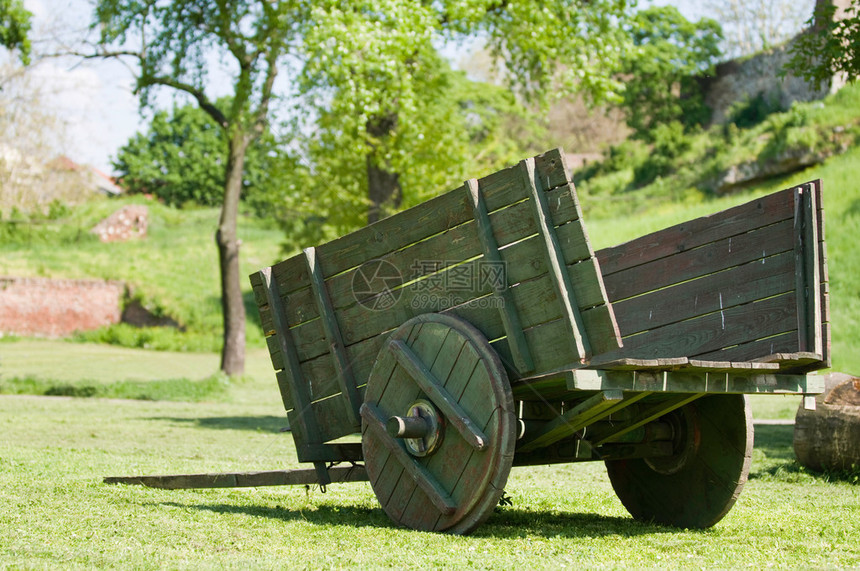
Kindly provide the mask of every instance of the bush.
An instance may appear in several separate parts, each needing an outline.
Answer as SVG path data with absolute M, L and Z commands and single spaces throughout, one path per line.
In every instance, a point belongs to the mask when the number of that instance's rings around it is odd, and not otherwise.
M 742 129 L 750 128 L 761 123 L 771 115 L 785 110 L 779 101 L 778 97 L 772 94 L 769 95 L 764 92 L 760 92 L 753 97 L 734 104 L 729 111 L 729 121 Z
M 658 177 L 662 177 L 672 173 L 675 169 L 676 159 L 690 148 L 690 140 L 685 133 L 684 125 L 676 121 L 656 127 L 653 132 L 654 140 L 653 150 L 650 156 L 634 169 L 633 186 L 637 188 L 645 186 L 655 181 Z

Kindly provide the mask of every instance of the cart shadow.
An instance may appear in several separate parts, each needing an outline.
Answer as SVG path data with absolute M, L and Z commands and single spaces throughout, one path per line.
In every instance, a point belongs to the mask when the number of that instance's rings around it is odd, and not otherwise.
M 591 513 L 522 510 L 514 508 L 507 508 L 493 514 L 490 519 L 473 534 L 477 537 L 488 536 L 499 538 L 521 538 L 527 536 L 583 538 L 591 538 L 611 536 L 621 536 L 626 537 L 662 533 L 678 533 L 681 529 L 637 521 L 629 517 L 609 516 Z M 686 532 L 699 532 L 703 530 L 682 530 Z
M 148 417 L 147 420 L 172 422 L 178 424 L 188 424 L 203 428 L 217 429 L 248 430 L 258 432 L 265 432 L 276 433 L 289 431 L 289 423 L 286 416 L 263 415 L 261 416 L 229 416 L 188 418 L 184 417 Z
M 755 440 L 754 447 L 765 453 L 767 457 L 776 459 L 787 460 L 794 460 L 795 457 L 793 447 L 794 425 L 756 425 L 755 430 Z
M 708 533 L 708 530 L 686 530 L 636 521 L 628 517 L 607 516 L 588 513 L 569 513 L 553 511 L 531 511 L 507 508 L 493 514 L 488 521 L 479 527 L 471 536 L 477 538 L 486 537 L 516 539 L 528 536 L 583 538 L 618 536 L 628 537 L 647 534 L 684 532 L 689 533 Z M 381 508 L 344 505 L 314 505 L 302 510 L 294 510 L 281 506 L 276 507 L 220 504 L 188 504 L 176 502 L 159 502 L 158 505 L 205 511 L 228 515 L 241 515 L 269 518 L 286 522 L 301 521 L 321 526 L 367 527 L 395 529 L 400 527 L 393 523 Z

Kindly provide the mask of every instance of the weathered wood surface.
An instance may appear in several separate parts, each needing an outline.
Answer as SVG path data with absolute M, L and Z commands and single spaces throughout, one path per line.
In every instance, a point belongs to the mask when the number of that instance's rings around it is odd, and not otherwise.
M 515 398 L 527 401 L 551 398 L 560 401 L 575 398 L 580 391 L 595 391 L 618 390 L 634 392 L 643 391 L 679 393 L 780 394 L 816 394 L 824 390 L 823 377 L 818 375 L 786 374 L 778 371 L 757 368 L 761 364 L 721 362 L 705 362 L 693 361 L 686 367 L 659 365 L 647 360 L 630 368 L 626 366 L 604 370 L 586 368 L 557 371 L 534 377 L 512 381 L 512 390 Z
M 280 299 L 270 300 L 262 273 L 251 277 L 271 357 L 291 420 L 301 412 L 321 428 L 324 442 L 355 431 L 356 399 L 363 398 L 366 381 L 376 357 L 393 330 L 414 316 L 434 312 L 464 318 L 489 338 L 512 377 L 554 369 L 619 347 L 619 334 L 602 282 L 602 275 L 582 224 L 580 208 L 561 153 L 555 150 L 484 178 L 336 240 L 274 265 L 269 271 Z M 388 270 L 384 288 L 359 288 L 382 274 L 364 275 L 369 263 Z M 300 401 L 291 386 L 297 381 L 304 385 L 308 402 Z M 306 438 L 306 427 L 297 422 L 296 442 Z
M 297 470 L 260 471 L 230 473 L 213 473 L 162 475 L 105 477 L 103 481 L 108 484 L 142 485 L 149 487 L 167 489 L 220 488 L 292 485 L 310 485 L 320 483 L 315 469 L 299 469 Z M 330 482 L 346 482 L 367 481 L 368 477 L 364 467 L 356 465 L 350 466 L 335 466 L 327 469 Z
M 468 534 L 490 515 L 497 504 L 512 464 L 516 427 L 516 414 L 504 367 L 480 332 L 469 324 L 451 316 L 428 314 L 417 317 L 398 328 L 373 368 L 368 383 L 365 403 L 362 407 L 364 458 L 372 487 L 384 510 L 393 521 L 415 529 Z M 388 418 L 405 414 L 418 397 L 431 399 L 442 414 L 443 435 L 437 451 L 427 456 L 413 456 L 400 441 L 387 433 L 383 424 Z M 408 348 L 409 354 L 405 358 L 401 345 Z
M 603 356 L 603 360 L 626 357 L 644 359 L 680 357 L 736 362 L 753 360 L 779 363 L 783 371 L 810 370 L 828 366 L 830 350 L 827 270 L 820 180 L 782 191 L 710 216 L 686 222 L 597 253 L 608 296 L 612 304 L 624 344 L 623 348 Z
M 713 526 L 731 509 L 747 480 L 753 445 L 752 416 L 744 395 L 710 395 L 698 399 L 678 409 L 663 420 L 674 424 L 676 436 L 673 456 L 639 459 L 628 459 L 606 462 L 607 472 L 616 494 L 633 517 L 641 521 L 654 522 L 685 528 L 705 528 Z
M 853 470 L 860 466 L 860 378 L 842 373 L 830 373 L 823 376 L 827 389 L 815 397 L 816 405 L 814 410 L 807 410 L 802 406 L 798 408 L 795 420 L 793 444 L 796 457 L 800 464 L 815 471 L 836 470 L 834 471 Z

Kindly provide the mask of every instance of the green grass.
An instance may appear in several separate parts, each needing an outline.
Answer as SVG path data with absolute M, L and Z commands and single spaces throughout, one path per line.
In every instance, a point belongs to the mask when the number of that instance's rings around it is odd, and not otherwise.
M 302 487 L 172 491 L 102 484 L 102 476 L 113 475 L 282 469 L 298 466 L 290 436 L 278 432 L 284 421 L 274 383 L 266 387 L 237 386 L 229 390 L 243 392 L 237 403 L 183 403 L 11 396 L 0 397 L 0 568 L 323 568 L 335 567 L 612 568 L 850 567 L 860 565 L 860 545 L 856 540 L 860 487 L 796 471 L 790 456 L 790 426 L 760 427 L 751 478 L 735 507 L 716 527 L 705 531 L 678 530 L 632 521 L 615 497 L 601 463 L 514 469 L 506 489 L 514 504 L 500 509 L 471 537 L 456 537 L 398 529 L 389 522 L 366 483 L 331 485 L 326 493 Z
M 117 326 L 83 337 L 95 341 L 110 341 L 123 345 L 213 352 L 220 348 L 221 324 L 220 284 L 214 235 L 219 213 L 214 208 L 179 210 L 137 197 L 109 200 L 98 200 L 76 207 L 65 220 L 19 227 L 15 235 L 0 241 L 0 275 L 63 278 L 88 278 L 122 280 L 129 284 L 133 296 L 140 298 L 146 307 L 157 314 L 168 314 L 188 329 L 179 337 L 172 330 L 160 328 L 136 331 Z M 244 217 L 239 222 L 239 237 L 242 242 L 241 272 L 245 275 L 278 261 L 284 237 L 283 233 L 254 218 Z M 150 220 L 147 239 L 102 245 L 89 231 L 97 222 L 128 203 L 143 203 L 149 208 Z M 264 342 L 249 284 L 245 278 L 242 282 L 249 317 L 247 331 L 248 344 L 253 347 L 264 347 Z

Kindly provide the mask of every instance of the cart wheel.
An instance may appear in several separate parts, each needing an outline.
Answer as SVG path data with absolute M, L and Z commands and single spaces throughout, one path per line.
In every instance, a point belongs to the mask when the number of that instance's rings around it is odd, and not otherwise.
M 407 321 L 393 333 L 379 354 L 368 379 L 364 403 L 361 408 L 363 453 L 370 482 L 384 510 L 393 521 L 413 529 L 465 534 L 474 530 L 490 515 L 500 499 L 512 465 L 516 435 L 516 416 L 509 382 L 502 363 L 481 332 L 461 318 L 438 314 L 424 314 Z
M 625 507 L 635 519 L 686 528 L 707 528 L 717 523 L 732 507 L 746 482 L 750 466 L 753 443 L 753 431 L 751 411 L 744 395 L 712 395 L 703 397 L 664 416 L 661 420 L 672 425 L 675 433 L 673 456 L 664 458 L 619 460 L 606 462 L 607 471 L 614 490 Z

